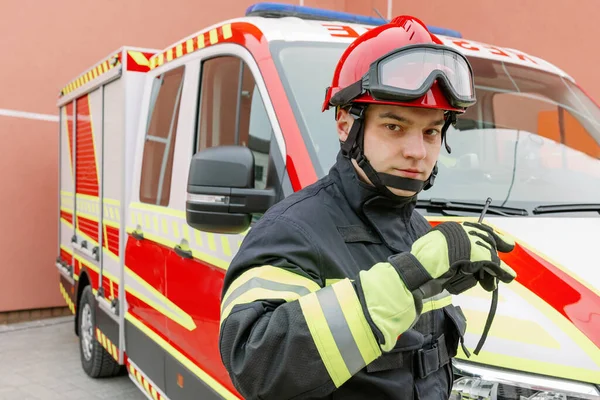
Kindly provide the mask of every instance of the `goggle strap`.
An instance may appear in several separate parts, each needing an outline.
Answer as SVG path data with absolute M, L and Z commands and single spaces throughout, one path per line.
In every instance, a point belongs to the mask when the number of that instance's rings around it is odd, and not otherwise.
M 456 114 L 454 113 L 450 113 L 446 118 L 445 122 L 442 128 L 442 139 L 445 145 L 445 147 L 449 155 L 451 153 L 451 149 L 448 143 L 447 138 L 447 130 L 451 124 L 455 125 L 454 124 L 456 120 Z
M 362 80 L 360 80 L 342 89 L 333 96 L 330 101 L 330 105 L 344 105 L 348 104 L 361 95 L 364 91 L 362 85 Z

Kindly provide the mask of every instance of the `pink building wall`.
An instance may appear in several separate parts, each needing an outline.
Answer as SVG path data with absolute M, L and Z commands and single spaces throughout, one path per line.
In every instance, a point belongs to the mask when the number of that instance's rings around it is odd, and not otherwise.
M 0 66 L 0 223 L 0 312 L 6 311 L 59 306 L 65 304 L 58 289 L 58 273 L 53 263 L 57 254 L 58 210 L 58 130 L 56 102 L 59 89 L 72 78 L 122 45 L 162 48 L 195 31 L 226 18 L 241 16 L 253 0 L 221 0 L 217 2 L 180 0 L 81 1 L 69 0 L 43 1 L 21 0 L 4 0 L 0 7 L 0 47 L 3 51 Z M 393 16 L 402 13 L 413 14 L 430 24 L 459 30 L 466 38 L 519 49 L 544 58 L 570 73 L 594 99 L 600 98 L 600 83 L 595 74 L 600 56 L 593 45 L 600 32 L 596 19 L 599 8 L 597 0 L 580 0 L 576 3 L 564 0 L 484 0 L 473 2 L 450 2 L 442 0 L 412 1 L 391 1 Z M 377 16 L 373 8 L 388 16 L 388 0 L 300 0 L 293 3 Z

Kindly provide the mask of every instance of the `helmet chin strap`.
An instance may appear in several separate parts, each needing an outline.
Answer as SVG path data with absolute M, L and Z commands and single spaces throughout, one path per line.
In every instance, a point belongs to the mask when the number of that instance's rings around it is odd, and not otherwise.
M 344 157 L 356 159 L 358 165 L 365 173 L 374 186 L 383 194 L 393 199 L 406 198 L 405 196 L 398 196 L 392 193 L 387 186 L 397 189 L 415 192 L 415 195 L 423 190 L 427 190 L 433 186 L 438 170 L 437 164 L 435 165 L 431 174 L 425 181 L 392 175 L 386 173 L 378 172 L 374 169 L 365 155 L 363 150 L 364 144 L 364 116 L 366 108 L 365 106 L 353 104 L 348 111 L 354 117 L 354 122 L 347 138 L 342 145 L 342 153 Z M 442 129 L 442 140 L 444 140 L 447 151 L 450 153 L 451 149 L 445 140 L 445 134 L 450 124 L 455 122 L 455 116 L 452 112 L 446 119 L 445 123 Z

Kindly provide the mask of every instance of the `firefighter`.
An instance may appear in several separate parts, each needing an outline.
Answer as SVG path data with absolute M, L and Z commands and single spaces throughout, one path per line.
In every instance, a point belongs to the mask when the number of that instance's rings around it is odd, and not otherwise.
M 335 70 L 332 85 L 328 88 L 323 110 L 334 107 L 341 148 L 334 166 L 324 178 L 272 206 L 248 233 L 226 273 L 222 295 L 219 347 L 223 362 L 235 387 L 246 399 L 448 399 L 453 379 L 451 360 L 462 343 L 467 321 L 459 307 L 452 306 L 451 293 L 459 293 L 475 283 L 492 292 L 500 281 L 510 283 L 517 274 L 499 259 L 498 251 L 510 252 L 515 243 L 482 223 L 445 222 L 433 228 L 415 209 L 417 194 L 434 184 L 437 159 L 449 125 L 476 101 L 471 66 L 463 55 L 445 46 L 415 17 L 401 16 L 360 36 L 344 52 Z

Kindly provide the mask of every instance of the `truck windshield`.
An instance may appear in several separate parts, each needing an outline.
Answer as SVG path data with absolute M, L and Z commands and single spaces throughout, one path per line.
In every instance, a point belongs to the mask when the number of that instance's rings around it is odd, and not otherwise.
M 475 75 L 477 104 L 460 117 L 456 127 L 449 128 L 448 141 L 452 150 L 449 155 L 443 145 L 438 162 L 439 172 L 434 188 L 420 194 L 418 199 L 441 198 L 453 201 L 482 202 L 490 196 L 495 204 L 519 207 L 531 210 L 541 204 L 600 203 L 600 109 L 572 81 L 555 74 L 524 66 L 481 58 L 470 57 Z M 346 45 L 342 44 L 305 42 L 287 43 L 272 44 L 273 56 L 319 177 L 323 176 L 334 163 L 339 148 L 333 110 L 322 113 L 321 109 L 326 87 L 330 85 L 335 66 Z

